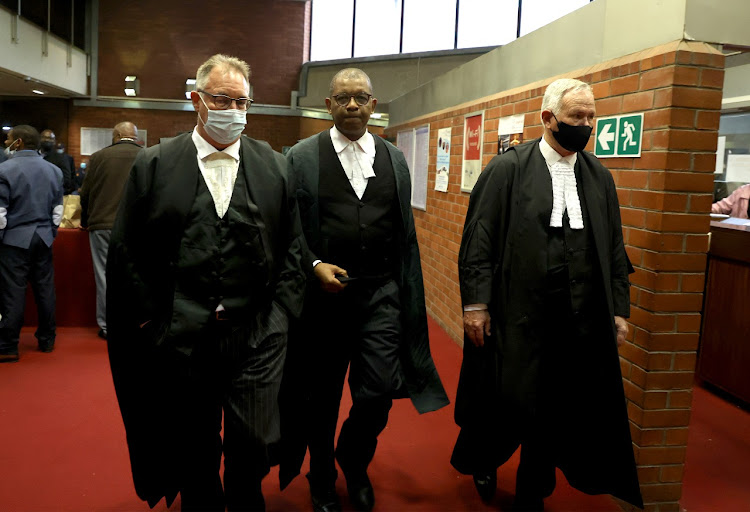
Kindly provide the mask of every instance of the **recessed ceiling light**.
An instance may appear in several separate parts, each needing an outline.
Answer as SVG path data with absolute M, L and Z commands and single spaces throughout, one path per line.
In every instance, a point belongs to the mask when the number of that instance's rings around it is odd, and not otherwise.
M 10 126 L 2 126 L 2 130 L 5 131 L 10 131 L 12 127 Z
M 32 92 L 39 95 L 43 95 L 46 93 L 44 92 L 36 89 L 32 89 Z

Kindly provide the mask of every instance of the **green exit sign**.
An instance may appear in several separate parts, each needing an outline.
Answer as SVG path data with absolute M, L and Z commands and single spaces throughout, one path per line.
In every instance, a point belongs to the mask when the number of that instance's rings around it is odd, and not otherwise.
M 629 114 L 597 119 L 594 154 L 598 157 L 641 157 L 643 126 L 643 113 L 638 114 Z

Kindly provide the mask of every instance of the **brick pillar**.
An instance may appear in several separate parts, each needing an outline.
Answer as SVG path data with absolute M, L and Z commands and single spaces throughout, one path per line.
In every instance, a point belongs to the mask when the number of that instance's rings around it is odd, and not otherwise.
M 647 511 L 678 512 L 687 442 L 693 384 L 700 327 L 713 187 L 713 176 L 722 94 L 724 57 L 707 44 L 680 42 L 673 51 L 642 58 L 637 69 L 632 65 L 612 68 L 613 78 L 608 85 L 617 95 L 604 100 L 613 113 L 645 111 L 642 158 L 603 161 L 613 172 L 618 188 L 627 250 L 637 272 L 631 276 L 631 330 L 628 342 L 620 350 L 632 434 L 642 492 Z

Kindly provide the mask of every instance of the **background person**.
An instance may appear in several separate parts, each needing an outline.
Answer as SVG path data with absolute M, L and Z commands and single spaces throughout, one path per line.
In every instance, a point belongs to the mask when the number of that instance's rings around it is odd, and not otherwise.
M 62 151 L 58 151 L 57 146 L 55 133 L 49 129 L 44 129 L 41 134 L 41 138 L 40 151 L 44 159 L 61 169 L 63 176 L 63 185 L 64 195 L 71 194 L 74 190 L 74 175 L 73 168 L 67 155 Z
M 99 329 L 98 335 L 102 338 L 107 339 L 106 308 L 106 263 L 110 237 L 118 207 L 133 163 L 141 148 L 137 143 L 138 133 L 137 128 L 132 122 L 121 122 L 114 127 L 112 145 L 95 152 L 90 158 L 91 165 L 81 187 L 80 193 L 81 207 L 81 227 L 88 230 L 96 287 L 96 318 Z
M 712 204 L 711 213 L 722 214 L 726 214 L 732 217 L 747 219 L 750 215 L 750 184 L 746 184 L 737 188 L 727 197 Z
M 19 359 L 18 349 L 20 332 L 23 324 L 27 282 L 31 282 L 38 313 L 38 324 L 35 334 L 41 352 L 50 352 L 54 349 L 56 333 L 54 271 L 52 245 L 62 218 L 63 206 L 62 172 L 56 166 L 43 160 L 39 153 L 40 135 L 36 129 L 27 125 L 18 125 L 9 131 L 5 145 L 13 156 L 0 165 L 0 362 L 13 362 Z

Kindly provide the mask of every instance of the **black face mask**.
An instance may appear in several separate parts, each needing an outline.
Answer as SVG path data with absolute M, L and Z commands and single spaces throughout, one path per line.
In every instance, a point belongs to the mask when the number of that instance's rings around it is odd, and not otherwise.
M 42 141 L 40 146 L 42 150 L 46 153 L 47 153 L 51 152 L 54 148 L 55 147 L 53 142 L 48 141 L 44 141 L 43 143 Z
M 583 151 L 587 144 L 592 131 L 592 126 L 576 126 L 567 124 L 558 120 L 553 113 L 558 125 L 558 131 L 552 131 L 552 134 L 556 141 L 566 150 L 576 152 Z

